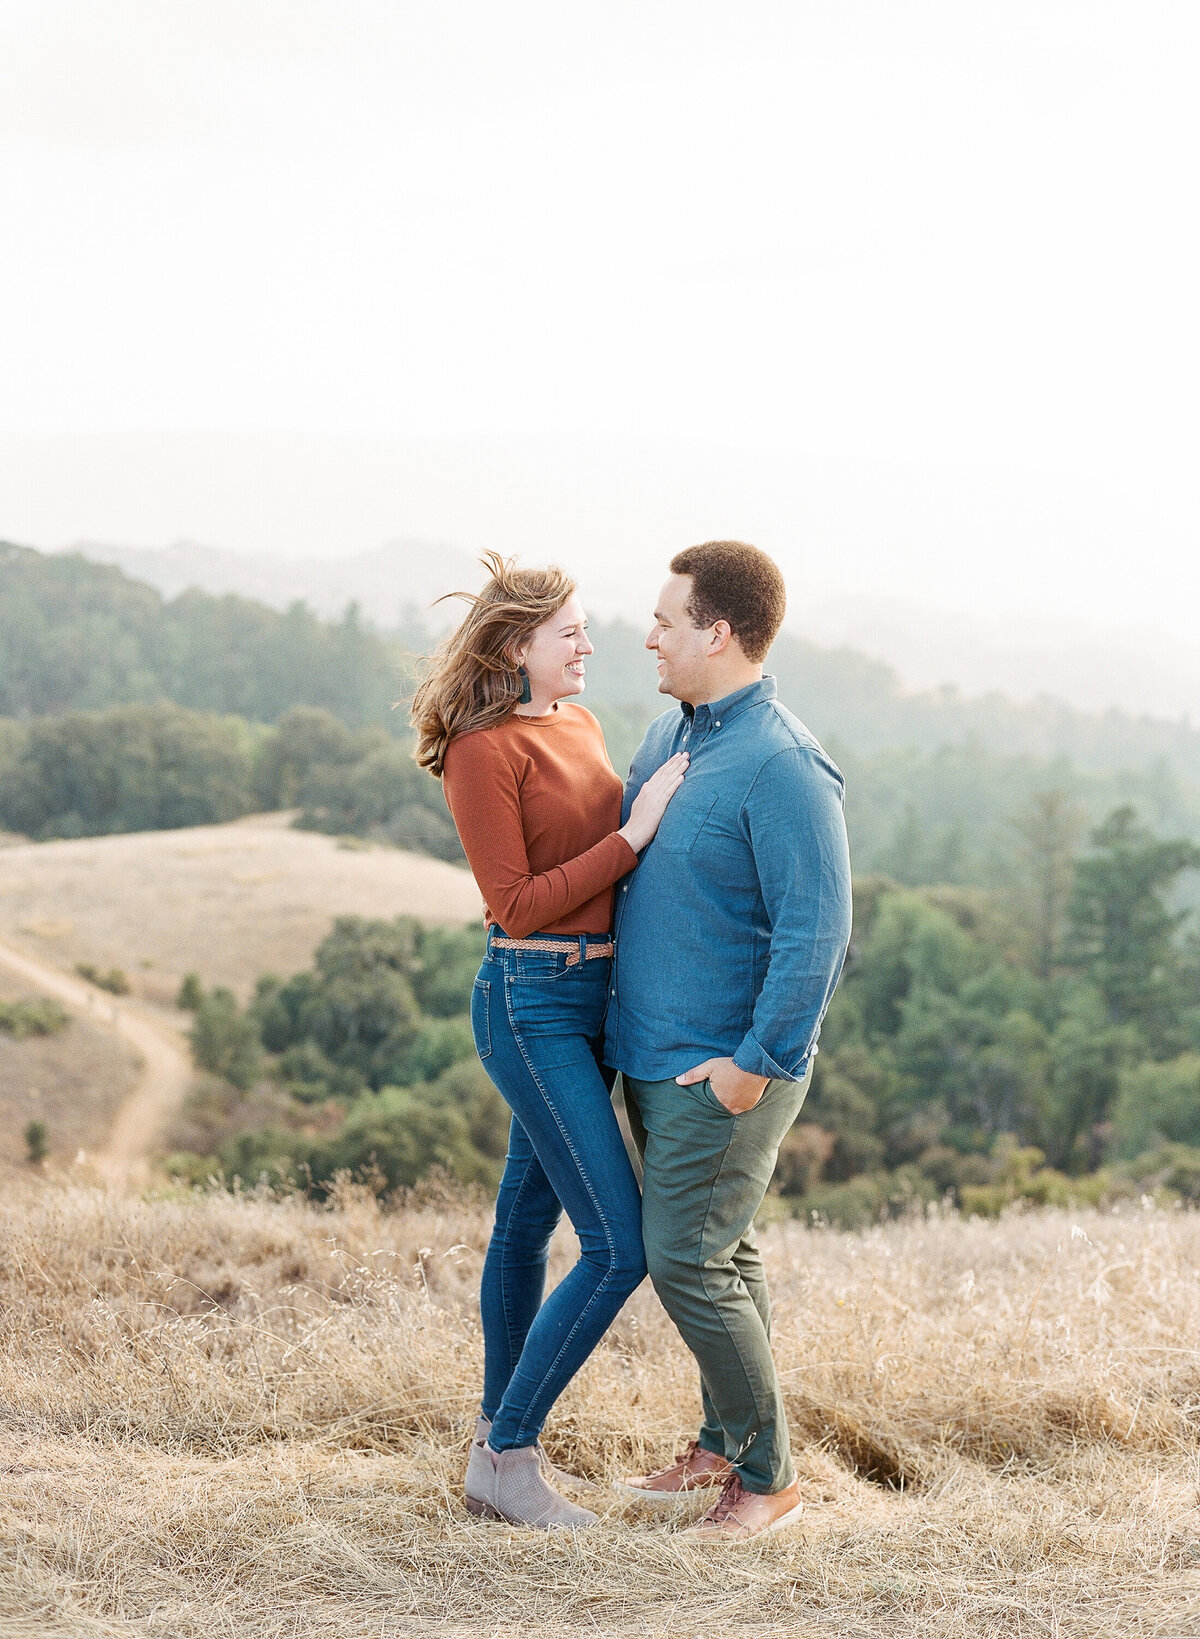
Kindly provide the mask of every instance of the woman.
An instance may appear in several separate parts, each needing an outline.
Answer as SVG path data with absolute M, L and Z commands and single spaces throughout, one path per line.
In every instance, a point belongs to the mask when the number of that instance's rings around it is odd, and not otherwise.
M 610 764 L 599 724 L 570 698 L 585 689 L 585 659 L 593 650 L 573 582 L 558 568 L 526 569 L 488 553 L 490 578 L 457 631 L 441 646 L 413 701 L 418 763 L 439 775 L 467 857 L 486 902 L 487 947 L 473 990 L 472 1024 L 479 1057 L 513 1113 L 508 1154 L 482 1279 L 481 1306 L 485 1348 L 484 1399 L 466 1474 L 466 1504 L 475 1515 L 542 1527 L 595 1524 L 596 1516 L 559 1495 L 537 1441 L 546 1415 L 645 1274 L 638 1189 L 610 1101 L 611 1079 L 600 1063 L 602 1023 L 610 983 L 614 884 L 637 864 L 683 776 L 688 758 L 676 755 L 646 783 L 622 826 L 622 783 Z M 572 1270 L 543 1303 L 549 1242 L 564 1207 L 580 1240 L 580 1257 Z

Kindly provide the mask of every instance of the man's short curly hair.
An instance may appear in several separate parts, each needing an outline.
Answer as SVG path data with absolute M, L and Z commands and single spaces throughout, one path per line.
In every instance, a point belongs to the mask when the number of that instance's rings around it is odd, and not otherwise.
M 752 545 L 735 541 L 712 541 L 680 551 L 670 562 L 671 573 L 693 577 L 687 610 L 695 626 L 702 629 L 720 620 L 726 620 L 749 661 L 762 662 L 782 623 L 786 607 L 786 588 L 780 569 L 768 555 Z

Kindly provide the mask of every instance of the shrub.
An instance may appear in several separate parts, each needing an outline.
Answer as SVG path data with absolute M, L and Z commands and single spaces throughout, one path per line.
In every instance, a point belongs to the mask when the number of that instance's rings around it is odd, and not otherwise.
M 351 833 L 413 849 L 459 864 L 464 856 L 438 782 L 416 767 L 406 748 L 381 737 L 353 766 L 325 763 L 312 766 L 301 786 L 302 812 L 297 822 L 300 827 L 334 833 Z
M 771 1187 L 775 1192 L 787 1196 L 804 1196 L 817 1185 L 837 1143 L 836 1135 L 813 1123 L 799 1121 L 785 1136 L 780 1147 Z
M 197 1010 L 189 1038 L 196 1064 L 244 1091 L 250 1089 L 260 1072 L 262 1059 L 259 1035 L 255 1020 L 239 1009 L 235 998 L 229 990 L 218 987 L 206 996 Z
M 432 1105 L 446 1105 L 458 1109 L 466 1120 L 471 1143 L 481 1155 L 496 1163 L 504 1163 L 512 1117 L 509 1108 L 491 1081 L 479 1059 L 473 1053 L 449 1067 L 433 1082 L 420 1090 Z
M 1192 1206 L 1200 1205 L 1200 1148 L 1177 1143 L 1164 1143 L 1156 1146 L 1116 1169 L 1117 1182 L 1126 1181 L 1141 1195 L 1152 1195 L 1164 1191 Z
M 834 1228 L 859 1229 L 893 1218 L 901 1217 L 937 1198 L 934 1186 L 911 1167 L 902 1167 L 893 1172 L 878 1171 L 838 1183 L 820 1185 L 805 1195 L 796 1205 L 796 1213 L 812 1222 L 828 1224 Z
M 203 1002 L 204 994 L 199 976 L 196 972 L 187 972 L 182 981 L 176 999 L 176 1005 L 180 1010 L 196 1012 Z
M 332 1139 L 316 1142 L 302 1151 L 293 1146 L 292 1156 L 307 1163 L 314 1187 L 328 1186 L 338 1172 L 346 1170 L 360 1177 L 376 1176 L 382 1189 L 413 1185 L 435 1166 L 462 1182 L 494 1185 L 499 1172 L 495 1163 L 480 1155 L 472 1143 L 469 1123 L 463 1111 L 447 1103 L 435 1103 L 423 1096 L 423 1090 L 388 1087 L 376 1094 L 367 1094 L 352 1106 L 342 1127 Z
M 485 939 L 482 927 L 456 928 L 433 927 L 419 930 L 416 949 L 417 961 L 412 978 L 414 992 L 423 1011 L 436 1018 L 448 1018 L 467 1012 L 470 1006 L 473 986 L 483 955 Z
M 399 1086 L 407 1086 L 436 1080 L 446 1069 L 463 1060 L 476 1057 L 469 1018 L 429 1019 L 422 1024 L 410 1044 L 396 1054 L 386 1066 L 383 1078 L 388 1083 Z
M 23 1130 L 27 1149 L 27 1159 L 30 1165 L 39 1165 L 47 1158 L 49 1151 L 48 1130 L 45 1122 L 37 1119 L 30 1121 Z
M 131 987 L 128 977 L 122 969 L 114 967 L 105 972 L 101 972 L 94 963 L 78 962 L 75 966 L 76 973 L 90 983 L 115 995 L 126 995 L 130 993 Z
M 1200 1147 L 1200 1053 L 1188 1052 L 1163 1063 L 1145 1063 L 1121 1075 L 1119 1093 L 1112 1113 L 1113 1147 L 1116 1154 L 1131 1158 L 1163 1141 Z
M 0 1002 L 0 1031 L 18 1039 L 24 1039 L 30 1036 L 49 1036 L 61 1032 L 69 1022 L 69 1014 L 55 1001 L 48 998 Z

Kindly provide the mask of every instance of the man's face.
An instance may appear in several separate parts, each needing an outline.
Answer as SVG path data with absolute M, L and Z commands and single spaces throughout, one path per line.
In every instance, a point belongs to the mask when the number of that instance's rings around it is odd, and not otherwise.
M 711 628 L 698 629 L 693 623 L 687 607 L 692 589 L 692 577 L 688 575 L 671 575 L 661 591 L 654 612 L 655 623 L 646 640 L 646 647 L 657 655 L 659 676 L 659 691 L 686 702 L 695 703 L 706 698 L 707 662 L 714 634 Z

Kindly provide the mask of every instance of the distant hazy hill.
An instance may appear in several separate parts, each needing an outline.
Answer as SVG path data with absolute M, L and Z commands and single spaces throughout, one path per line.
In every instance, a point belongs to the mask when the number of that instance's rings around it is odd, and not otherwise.
M 1022 703 L 1050 695 L 1086 713 L 1118 707 L 1130 713 L 1200 722 L 1200 650 L 1160 628 L 1131 625 L 1102 629 L 1083 621 L 974 614 L 891 598 L 842 596 L 819 600 L 805 611 L 805 633 L 823 645 L 849 647 L 891 666 L 909 691 L 936 690 L 950 683 L 971 696 L 997 692 Z
M 403 691 L 407 648 L 423 641 L 418 622 L 433 595 L 470 584 L 479 567 L 456 550 L 408 542 L 334 563 L 307 564 L 324 583 L 334 622 L 290 607 L 301 593 L 303 565 L 194 548 L 128 555 L 131 564 L 147 559 L 159 577 L 153 589 L 117 567 L 0 544 L 0 716 L 20 716 L 164 697 L 186 706 L 271 722 L 293 704 L 324 705 L 349 724 L 403 727 L 390 705 Z M 824 647 L 785 630 L 769 657 L 783 696 L 821 736 L 863 757 L 908 747 L 925 754 L 947 745 L 975 744 L 990 757 L 1068 758 L 1085 772 L 1160 767 L 1200 782 L 1200 731 L 1182 723 L 1116 712 L 1089 714 L 1050 698 L 1018 703 L 998 692 L 971 699 L 954 690 L 908 691 L 892 668 L 848 646 Z M 598 649 L 590 664 L 588 703 L 605 713 L 622 752 L 661 703 L 640 627 L 618 620 L 592 622 Z M 195 589 L 191 552 L 219 584 L 232 573 L 276 573 L 274 607 L 224 586 L 223 594 Z M 363 619 L 385 630 L 404 617 L 405 637 L 378 635 L 343 617 L 349 601 L 359 602 Z M 378 593 L 368 598 L 358 577 L 362 565 L 373 566 Z
M 1194 648 L 1160 631 L 1131 627 L 1103 632 L 1085 622 L 976 615 L 881 596 L 807 596 L 789 624 L 792 633 L 825 649 L 847 648 L 888 666 L 908 694 L 954 686 L 969 697 L 996 693 L 1025 704 L 1047 695 L 1087 714 L 1122 706 L 1129 714 L 1200 721 L 1200 661 Z M 75 549 L 90 561 L 114 565 L 171 599 L 191 587 L 215 595 L 234 593 L 282 611 L 299 599 L 322 618 L 337 619 L 353 603 L 376 628 L 411 629 L 414 615 L 436 631 L 453 621 L 457 604 L 430 611 L 433 600 L 450 591 L 477 588 L 482 574 L 476 559 L 447 543 L 404 539 L 346 557 L 287 559 L 268 553 L 243 553 L 186 542 L 154 550 L 84 542 Z M 612 574 L 610 565 L 585 562 L 579 566 L 585 601 L 593 617 L 645 622 L 651 596 L 644 583 Z
M 396 628 L 410 624 L 414 612 L 430 621 L 429 604 L 449 591 L 477 588 L 483 576 L 478 563 L 464 552 L 448 544 L 397 539 L 378 548 L 339 559 L 285 559 L 265 553 L 244 553 L 188 542 L 151 549 L 85 542 L 72 549 L 91 561 L 116 566 L 132 578 L 153 587 L 169 600 L 192 588 L 217 596 L 232 593 L 282 611 L 300 600 L 322 619 L 339 619 L 351 604 L 358 604 L 364 618 L 377 628 Z
M 840 759 L 848 777 L 848 815 L 857 863 L 909 882 L 993 882 L 997 859 L 1012 851 L 1011 817 L 1048 787 L 1068 792 L 1095 822 L 1119 803 L 1131 803 L 1160 835 L 1200 836 L 1200 729 L 1120 712 L 1088 714 L 1048 698 L 1019 704 L 999 693 L 971 699 L 952 690 L 906 691 L 891 668 L 850 648 L 825 648 L 785 631 L 768 657 L 783 700 L 803 717 Z M 369 630 L 353 617 L 324 622 L 304 606 L 280 612 L 243 596 L 187 590 L 170 600 L 112 566 L 0 544 L 0 720 L 0 752 L 24 792 L 24 718 L 143 702 L 172 701 L 193 711 L 274 723 L 293 705 L 325 707 L 344 723 L 406 733 L 405 713 L 391 709 L 411 676 L 412 652 L 426 637 L 414 623 L 404 635 Z M 625 767 L 651 715 L 664 708 L 640 628 L 618 620 L 594 621 L 587 701 L 603 723 L 615 766 Z M 350 831 L 365 829 L 413 840 L 409 759 L 393 748 L 378 766 L 368 758 L 340 771 L 317 806 Z M 6 823 L 40 834 L 85 810 L 67 795 L 38 820 Z M 391 590 L 402 610 L 418 603 L 398 571 Z M 76 725 L 75 738 L 92 732 L 90 721 Z M 91 787 L 107 766 L 90 769 Z
M 330 624 L 302 607 L 283 613 L 248 598 L 189 590 L 167 602 L 156 589 L 129 578 L 117 568 L 90 562 L 77 555 L 48 555 L 0 541 L 0 717 L 25 718 L 126 703 L 169 700 L 192 709 L 273 722 L 293 704 L 324 707 L 352 726 L 390 725 L 395 718 L 389 707 L 404 687 L 401 645 L 383 640 L 351 618 Z

